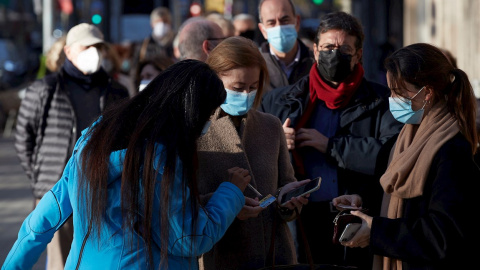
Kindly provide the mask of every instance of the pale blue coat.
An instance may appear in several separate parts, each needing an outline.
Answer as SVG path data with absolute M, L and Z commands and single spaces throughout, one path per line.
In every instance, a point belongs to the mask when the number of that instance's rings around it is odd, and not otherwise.
M 121 176 L 126 149 L 113 152 L 110 156 L 107 211 L 99 242 L 96 233 L 90 233 L 88 229 L 88 223 L 85 217 L 85 205 L 79 205 L 78 192 L 79 171 L 81 164 L 81 152 L 87 141 L 84 132 L 77 142 L 72 156 L 67 164 L 60 180 L 42 199 L 38 205 L 24 221 L 18 234 L 18 238 L 7 257 L 1 269 L 31 269 L 54 235 L 55 231 L 59 229 L 69 216 L 73 215 L 74 231 L 74 237 L 72 245 L 66 264 L 65 269 L 147 269 L 145 262 L 146 251 L 141 247 L 142 239 L 135 231 L 123 231 L 121 227 L 122 223 L 120 195 Z M 199 209 L 196 228 L 194 237 L 191 230 L 192 214 L 190 208 L 186 207 L 185 220 L 182 212 L 181 179 L 181 162 L 177 158 L 177 171 L 173 188 L 170 215 L 170 228 L 168 246 L 168 259 L 169 269 L 198 269 L 196 257 L 210 250 L 213 246 L 223 235 L 245 203 L 244 195 L 238 187 L 229 182 L 223 182 L 216 191 L 205 207 Z M 156 161 L 160 159 L 162 163 L 155 190 L 156 197 L 152 228 L 159 228 L 160 220 L 159 214 L 160 196 L 160 184 L 163 171 L 164 158 L 162 154 L 163 146 L 159 144 L 156 150 Z M 159 269 L 160 257 L 161 233 L 159 229 L 152 231 L 153 237 L 153 250 L 154 264 L 153 269 Z M 186 206 L 190 205 L 190 194 L 187 194 Z M 133 237 L 133 242 L 131 246 L 129 241 Z

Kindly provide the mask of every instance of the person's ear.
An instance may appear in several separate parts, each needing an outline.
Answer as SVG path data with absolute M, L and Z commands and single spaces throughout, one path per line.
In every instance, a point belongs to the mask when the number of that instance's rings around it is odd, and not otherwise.
M 318 45 L 319 44 L 313 43 L 313 47 L 312 45 L 313 49 L 314 57 L 315 61 L 318 61 L 318 56 L 319 52 Z
M 361 63 L 362 61 L 363 52 L 363 48 L 360 48 L 359 50 L 358 48 L 355 54 L 356 55 L 358 60 L 357 59 L 357 63 Z
M 260 30 L 263 36 L 267 41 L 268 39 L 268 38 L 265 26 L 264 27 L 263 23 L 258 23 L 259 30 Z
M 433 90 L 431 86 L 426 86 L 425 89 L 425 100 L 428 101 L 432 101 L 433 99 Z
M 208 55 L 210 51 L 209 46 L 209 42 L 208 40 L 204 40 L 202 44 L 202 49 L 206 55 Z

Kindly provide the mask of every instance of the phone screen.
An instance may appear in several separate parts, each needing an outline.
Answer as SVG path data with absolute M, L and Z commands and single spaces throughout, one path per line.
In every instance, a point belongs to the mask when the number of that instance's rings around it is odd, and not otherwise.
M 318 189 L 320 186 L 321 177 L 317 177 L 312 180 L 306 184 L 299 187 L 288 192 L 282 195 L 281 204 L 288 202 L 291 198 L 299 196 L 308 194 Z

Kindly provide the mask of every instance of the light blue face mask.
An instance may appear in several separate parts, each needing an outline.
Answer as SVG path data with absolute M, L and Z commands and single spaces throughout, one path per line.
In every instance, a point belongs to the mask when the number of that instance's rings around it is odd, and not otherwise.
M 290 24 L 286 25 L 281 25 L 269 28 L 266 29 L 269 44 L 270 44 L 277 50 L 283 53 L 287 53 L 292 49 L 295 44 L 297 37 L 297 32 L 294 24 Z
M 412 106 L 412 99 L 416 97 L 424 88 L 423 86 L 413 97 L 409 99 L 401 97 L 389 97 L 389 108 L 394 118 L 398 121 L 407 124 L 420 124 L 424 113 L 424 109 L 426 102 L 424 104 L 422 108 L 416 111 L 413 111 Z
M 254 102 L 257 90 L 254 90 L 248 93 L 239 92 L 227 89 L 226 90 L 227 96 L 224 102 L 221 107 L 224 111 L 230 115 L 234 116 L 245 115 L 252 106 Z

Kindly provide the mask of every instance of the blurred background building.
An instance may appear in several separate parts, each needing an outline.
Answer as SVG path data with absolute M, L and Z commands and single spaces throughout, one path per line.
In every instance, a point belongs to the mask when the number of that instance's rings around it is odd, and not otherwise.
M 10 100 L 13 105 L 9 106 L 2 96 L 5 90 L 26 85 L 36 78 L 40 55 L 48 50 L 55 40 L 66 34 L 71 27 L 82 22 L 95 23 L 103 32 L 107 40 L 113 43 L 138 42 L 150 34 L 149 14 L 155 7 L 162 6 L 169 8 L 173 16 L 173 26 L 175 31 L 189 17 L 203 15 L 213 12 L 218 12 L 228 19 L 239 13 L 248 13 L 258 18 L 258 0 L 0 0 L 0 79 L 0 129 L 5 123 L 5 107 L 15 107 L 16 103 Z M 480 42 L 478 38 L 480 30 L 480 0 L 297 0 L 293 1 L 302 19 L 301 38 L 312 39 L 321 16 L 332 11 L 342 10 L 350 13 L 360 19 L 364 27 L 365 35 L 363 64 L 367 78 L 384 84 L 383 59 L 396 49 L 409 44 L 419 42 L 427 42 L 448 50 L 457 60 L 458 67 L 464 69 L 471 78 L 478 97 L 480 94 Z

